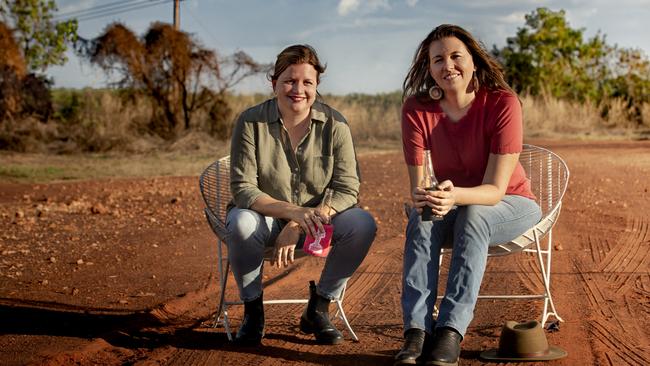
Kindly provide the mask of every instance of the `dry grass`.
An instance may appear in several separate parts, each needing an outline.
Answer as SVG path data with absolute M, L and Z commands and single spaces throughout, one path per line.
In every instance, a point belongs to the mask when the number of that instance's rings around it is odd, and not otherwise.
M 122 177 L 184 176 L 197 176 L 212 162 L 218 158 L 227 154 L 227 146 L 216 146 L 212 151 L 186 152 L 165 152 L 133 155 L 119 154 L 100 154 L 96 153 L 88 154 L 58 155 L 4 152 L 0 154 L 0 181 L 18 183 L 31 182 L 48 182 L 70 180 L 100 179 Z
M 612 99 L 603 101 L 599 106 L 587 101 L 583 103 L 558 99 L 545 96 L 537 97 L 526 96 L 521 98 L 524 117 L 524 129 L 527 137 L 551 138 L 586 138 L 597 139 L 626 138 L 630 139 L 645 138 L 648 132 L 646 127 L 650 127 L 650 107 L 647 103 L 642 106 L 642 123 L 629 119 L 633 112 L 622 99 Z
M 68 90 L 58 91 L 57 120 L 44 124 L 31 119 L 0 123 L 0 150 L 11 150 L 23 153 L 0 152 L 0 180 L 21 181 L 43 181 L 125 176 L 196 175 L 213 160 L 228 153 L 229 141 L 216 139 L 210 132 L 211 122 L 207 113 L 198 113 L 192 131 L 180 133 L 174 141 L 165 140 L 150 133 L 147 126 L 151 113 L 150 104 L 138 98 L 126 103 L 115 91 L 87 89 L 68 94 Z M 522 96 L 526 137 L 546 139 L 637 139 L 650 137 L 650 104 L 644 104 L 639 112 L 641 123 L 629 119 L 631 112 L 624 101 L 615 99 L 598 105 L 565 101 L 553 98 Z M 356 94 L 344 96 L 325 95 L 324 100 L 343 114 L 349 122 L 358 152 L 363 153 L 401 149 L 400 111 L 401 95 L 397 93 L 366 95 Z M 267 93 L 251 95 L 230 95 L 227 100 L 230 107 L 230 121 L 234 120 L 239 112 L 270 97 Z

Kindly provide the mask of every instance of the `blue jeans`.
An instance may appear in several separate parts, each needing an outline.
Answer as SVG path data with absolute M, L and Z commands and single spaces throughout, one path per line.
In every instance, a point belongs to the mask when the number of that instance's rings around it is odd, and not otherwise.
M 514 195 L 506 195 L 500 202 L 493 206 L 477 205 L 460 206 L 453 209 L 440 221 L 423 221 L 415 209 L 410 212 L 406 233 L 401 301 L 405 331 L 412 328 L 418 328 L 432 334 L 434 327 L 451 327 L 464 336 L 471 321 L 486 265 L 489 246 L 507 242 L 517 237 L 539 222 L 541 218 L 541 211 L 536 202 L 525 197 Z M 437 322 L 433 321 L 433 311 L 437 296 L 440 251 L 448 235 L 453 235 L 453 249 L 445 294 L 441 302 Z
M 228 256 L 240 294 L 240 298 L 244 301 L 250 301 L 259 297 L 262 292 L 262 273 L 265 247 L 274 246 L 275 240 L 283 228 L 283 224 L 280 220 L 264 216 L 252 210 L 233 207 L 227 214 L 226 225 L 229 234 L 226 242 L 228 246 Z M 367 254 L 376 234 L 376 225 L 373 217 L 367 212 L 358 208 L 350 208 L 334 216 L 332 222 L 334 229 L 332 239 L 332 246 L 326 260 L 316 291 L 322 296 L 331 300 L 339 298 L 340 294 L 348 280 L 356 270 Z

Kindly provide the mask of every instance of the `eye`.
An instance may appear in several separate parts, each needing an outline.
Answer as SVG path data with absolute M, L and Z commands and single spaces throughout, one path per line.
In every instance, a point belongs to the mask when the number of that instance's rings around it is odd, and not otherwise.
M 311 80 L 307 80 L 303 83 L 306 85 L 311 85 L 309 86 L 313 85 L 313 82 Z

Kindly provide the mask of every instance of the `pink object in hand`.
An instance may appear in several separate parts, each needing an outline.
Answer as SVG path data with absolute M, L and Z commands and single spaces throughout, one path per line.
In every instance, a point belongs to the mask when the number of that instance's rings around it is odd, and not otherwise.
M 317 234 L 315 238 L 308 234 L 306 236 L 303 248 L 303 251 L 308 254 L 319 257 L 326 257 L 329 253 L 333 231 L 333 225 L 329 224 L 323 224 L 323 230 L 317 232 Z

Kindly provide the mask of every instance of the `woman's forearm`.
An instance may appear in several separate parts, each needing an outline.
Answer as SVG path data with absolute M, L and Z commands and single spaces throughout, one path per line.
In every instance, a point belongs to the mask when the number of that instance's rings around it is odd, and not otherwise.
M 504 194 L 497 186 L 490 184 L 483 184 L 478 186 L 469 188 L 459 187 L 454 187 L 454 196 L 456 205 L 468 205 L 472 204 L 481 205 L 495 205 L 503 198 Z
M 265 216 L 270 217 L 288 220 L 292 220 L 293 216 L 292 213 L 299 209 L 299 206 L 293 204 L 285 201 L 277 200 L 269 196 L 264 195 L 257 198 L 250 207 L 253 210 Z

